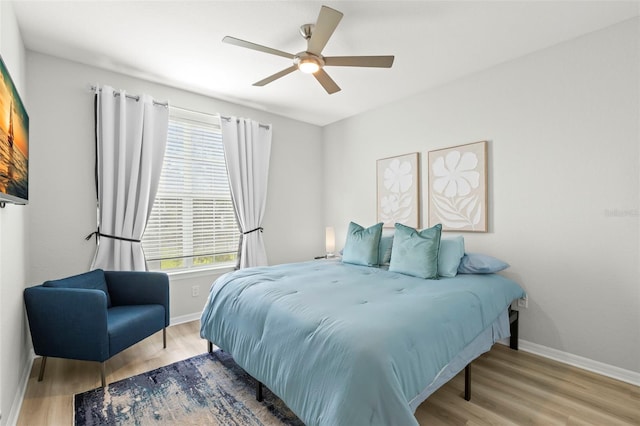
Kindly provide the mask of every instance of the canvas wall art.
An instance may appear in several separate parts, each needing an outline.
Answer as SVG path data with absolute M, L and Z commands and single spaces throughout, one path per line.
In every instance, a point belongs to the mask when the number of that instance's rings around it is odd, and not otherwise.
M 429 214 L 429 227 L 441 222 L 443 231 L 454 231 L 487 232 L 487 141 L 472 143 L 428 152 L 429 188 L 428 202 Z
M 28 168 L 29 118 L 15 86 L 1 57 L 0 60 L 0 206 L 7 202 L 26 204 L 28 200 Z
M 384 227 L 394 227 L 395 223 L 399 223 L 416 228 L 419 226 L 419 185 L 420 181 L 419 170 L 419 153 L 413 153 L 404 155 L 377 160 L 377 220 L 384 223 Z

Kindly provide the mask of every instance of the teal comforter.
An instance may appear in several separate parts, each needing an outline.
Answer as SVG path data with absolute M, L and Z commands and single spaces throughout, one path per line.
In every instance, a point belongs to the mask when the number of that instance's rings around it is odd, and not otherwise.
M 523 296 L 525 292 L 516 283 L 499 275 L 464 275 L 436 280 L 424 280 L 376 268 L 344 264 L 337 261 L 314 261 L 302 263 L 242 269 L 222 276 L 213 285 L 201 319 L 201 335 L 232 355 L 237 363 L 276 394 L 308 425 L 354 426 L 365 425 L 417 425 L 409 402 L 431 383 L 442 368 L 487 327 L 491 325 L 513 300 Z

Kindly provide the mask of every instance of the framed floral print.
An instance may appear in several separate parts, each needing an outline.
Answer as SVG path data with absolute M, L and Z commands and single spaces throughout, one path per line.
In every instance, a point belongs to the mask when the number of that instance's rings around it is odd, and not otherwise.
M 441 222 L 443 231 L 487 232 L 487 141 L 472 143 L 428 152 L 429 196 L 428 194 L 429 227 Z
M 419 226 L 419 153 L 413 153 L 399 156 L 377 160 L 377 222 L 383 222 L 383 227 L 394 227 L 395 223 L 399 223 L 416 228 Z

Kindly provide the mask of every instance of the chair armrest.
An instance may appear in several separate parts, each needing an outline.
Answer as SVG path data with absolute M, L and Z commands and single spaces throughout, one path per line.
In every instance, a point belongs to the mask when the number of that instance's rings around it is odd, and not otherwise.
M 133 271 L 105 271 L 105 278 L 113 306 L 155 304 L 163 305 L 165 309 L 165 326 L 169 326 L 170 317 L 169 308 L 169 280 L 167 274 L 159 272 Z
M 37 286 L 24 289 L 24 298 L 34 350 L 37 355 L 102 362 L 109 358 L 109 346 L 107 328 L 107 302 L 106 295 L 103 291 L 94 289 L 60 288 Z

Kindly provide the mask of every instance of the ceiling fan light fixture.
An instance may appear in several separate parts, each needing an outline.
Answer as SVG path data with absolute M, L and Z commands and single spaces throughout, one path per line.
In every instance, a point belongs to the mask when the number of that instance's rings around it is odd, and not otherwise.
M 315 73 L 320 69 L 320 65 L 318 61 L 311 57 L 309 57 L 300 60 L 297 65 L 299 70 L 304 73 L 311 74 Z
M 307 74 L 312 74 L 329 95 L 342 90 L 323 69 L 325 65 L 330 66 L 365 67 L 390 68 L 394 61 L 394 56 L 344 56 L 324 57 L 321 53 L 344 15 L 340 12 L 326 6 L 322 6 L 315 24 L 305 24 L 300 27 L 300 33 L 307 41 L 307 49 L 294 55 L 293 54 L 229 36 L 223 38 L 223 42 L 294 60 L 292 65 L 272 75 L 253 84 L 253 86 L 264 86 L 297 70 Z

